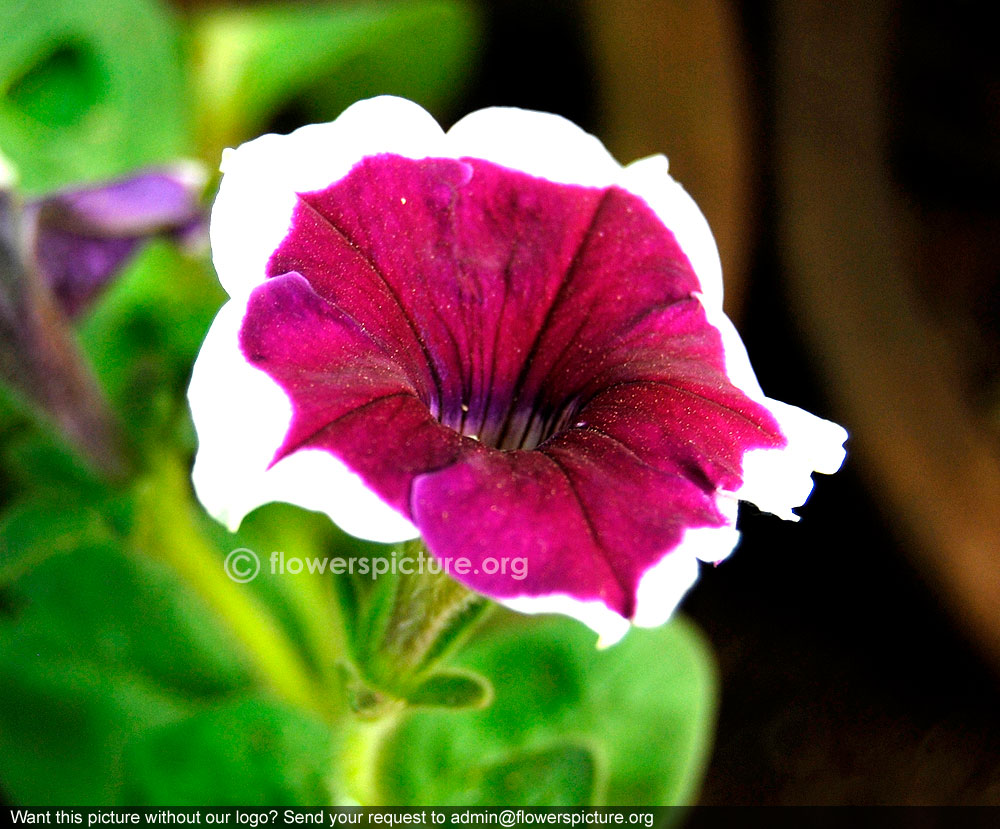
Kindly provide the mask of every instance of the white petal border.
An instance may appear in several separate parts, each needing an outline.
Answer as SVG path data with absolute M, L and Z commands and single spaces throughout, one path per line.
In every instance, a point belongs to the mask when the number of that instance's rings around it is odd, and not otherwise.
M 247 362 L 238 346 L 239 331 L 246 312 L 245 303 L 233 299 L 220 310 L 201 349 L 189 387 L 189 400 L 199 443 L 192 476 L 197 496 L 211 514 L 235 531 L 245 516 L 259 505 L 280 500 L 327 514 L 341 529 L 355 536 L 386 543 L 415 539 L 419 534 L 413 524 L 377 496 L 335 456 L 321 450 L 301 450 L 269 466 L 285 438 L 292 416 L 292 404 L 283 390 L 267 374 Z
M 393 96 L 382 96 L 354 103 L 332 122 L 306 126 L 286 135 L 268 134 L 224 152 L 221 168 L 224 173 L 211 218 L 210 233 L 215 264 L 222 285 L 231 297 L 243 297 L 264 280 L 266 263 L 288 231 L 297 193 L 323 189 L 343 177 L 363 157 L 388 152 L 410 158 L 439 157 L 478 157 L 560 183 L 600 186 L 613 185 L 623 170 L 598 139 L 560 116 L 506 107 L 487 108 L 467 115 L 445 133 L 429 113 L 413 102 Z
M 479 158 L 553 182 L 594 187 L 605 187 L 615 183 L 621 175 L 622 167 L 597 138 L 561 116 L 509 107 L 492 107 L 471 113 L 460 120 L 448 131 L 445 143 L 448 156 Z
M 767 397 L 761 388 L 739 334 L 722 309 L 723 285 L 720 256 L 707 220 L 689 194 L 670 176 L 667 159 L 662 156 L 652 156 L 627 165 L 618 184 L 645 200 L 672 233 L 692 265 L 702 287 L 699 297 L 709 323 L 721 333 L 728 379 L 751 399 L 768 409 L 776 419 L 788 443 L 782 449 L 757 449 L 748 451 L 743 457 L 743 485 L 732 495 L 787 520 L 797 521 L 798 517 L 792 510 L 806 502 L 813 488 L 812 472 L 831 474 L 839 469 L 845 457 L 844 443 L 849 435 L 842 427 L 798 408 Z
M 305 126 L 287 135 L 268 134 L 223 153 L 221 169 L 224 173 L 211 218 L 210 233 L 215 265 L 222 285 L 232 298 L 243 297 L 264 280 L 267 261 L 289 230 L 297 193 L 323 189 L 344 176 L 364 156 L 381 153 L 392 153 L 416 159 L 444 153 L 444 133 L 435 120 L 418 105 L 401 98 L 383 96 L 352 104 L 334 122 Z
M 247 513 L 268 501 L 286 501 L 326 513 L 347 533 L 377 541 L 392 542 L 417 537 L 414 525 L 379 498 L 357 476 L 326 451 L 302 450 L 268 468 L 292 418 L 290 400 L 272 379 L 246 362 L 237 344 L 248 293 L 265 279 L 266 263 L 288 231 L 297 193 L 321 189 L 337 181 L 364 157 L 386 151 L 407 157 L 478 157 L 558 183 L 603 187 L 615 184 L 645 200 L 674 235 L 701 283 L 700 299 L 709 322 L 721 332 L 729 380 L 774 414 L 789 444 L 778 450 L 750 450 L 743 459 L 744 482 L 738 491 L 716 496 L 728 523 L 721 527 L 687 529 L 680 543 L 645 573 L 639 585 L 634 625 L 657 626 L 666 621 L 698 576 L 699 561 L 718 561 L 728 556 L 740 539 L 735 526 L 738 498 L 787 519 L 798 520 L 792 509 L 803 504 L 812 490 L 812 472 L 833 473 L 842 464 L 847 433 L 842 427 L 763 395 L 738 332 L 722 311 L 723 283 L 718 250 L 705 217 L 689 194 L 670 176 L 667 159 L 659 154 L 622 167 L 596 138 L 560 116 L 502 106 L 477 111 L 460 120 L 446 134 L 424 109 L 405 99 L 385 96 L 355 103 L 332 123 L 306 126 L 286 136 L 266 135 L 223 154 L 223 178 L 210 223 L 213 255 L 221 283 L 233 299 L 219 312 L 196 363 L 189 394 L 200 444 L 193 475 L 198 496 L 211 513 L 235 529 Z M 558 612 L 576 618 L 598 632 L 602 647 L 615 643 L 626 633 L 631 623 L 599 601 L 584 601 L 561 595 L 508 598 L 501 603 L 522 613 Z
M 767 397 L 763 392 L 750 363 L 746 349 L 735 327 L 718 306 L 705 305 L 706 318 L 721 334 L 725 357 L 727 374 L 731 381 L 751 399 L 768 409 L 774 417 L 787 441 L 786 446 L 775 449 L 751 449 L 743 457 L 743 484 L 732 494 L 739 499 L 753 503 L 762 510 L 791 521 L 800 520 L 792 510 L 806 503 L 813 488 L 813 473 L 832 474 L 840 468 L 846 456 L 845 443 L 849 435 L 842 426 L 786 403 Z

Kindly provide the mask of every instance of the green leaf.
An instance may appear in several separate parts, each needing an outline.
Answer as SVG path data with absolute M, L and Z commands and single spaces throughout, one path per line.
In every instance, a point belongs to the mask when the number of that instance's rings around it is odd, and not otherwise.
M 75 549 L 48 558 L 19 577 L 3 594 L 7 614 L 0 617 L 0 775 L 7 793 L 18 803 L 41 804 L 121 805 L 124 748 L 145 731 L 191 713 L 198 706 L 249 687 L 249 675 L 227 634 L 166 567 L 124 554 L 119 545 L 84 527 L 76 538 Z M 32 546 L 60 543 L 71 547 L 72 537 L 57 509 L 47 515 L 36 504 Z
M 191 367 L 210 323 L 225 297 L 206 262 L 183 255 L 170 241 L 156 241 L 147 246 L 114 282 L 81 323 L 79 333 L 81 344 L 104 390 L 137 444 L 161 449 L 165 433 L 177 442 L 177 418 L 187 418 L 185 395 Z
M 120 796 L 124 781 L 122 765 L 123 747 L 145 730 L 183 715 L 187 709 L 181 700 L 159 688 L 70 659 L 42 656 L 31 662 L 26 654 L 17 658 L 7 653 L 0 655 L 0 775 L 6 795 L 19 805 L 49 807 L 55 802 L 87 806 L 126 805 Z
M 207 805 L 215 807 L 329 807 L 333 799 L 327 783 L 334 736 L 326 725 L 302 712 L 264 700 L 248 699 L 227 704 L 154 730 L 131 748 L 128 757 L 128 803 L 140 807 L 203 808 Z
M 408 697 L 408 703 L 416 706 L 439 707 L 454 709 L 465 708 L 482 708 L 488 705 L 492 698 L 492 689 L 488 681 L 483 677 L 470 673 L 454 671 L 441 671 L 432 675 L 418 686 Z
M 487 794 L 482 805 L 497 808 L 515 805 L 526 808 L 580 808 L 589 806 L 594 800 L 598 773 L 593 752 L 585 745 L 563 744 L 540 750 L 519 754 L 485 769 L 482 778 L 482 790 Z
M 476 30 L 468 6 L 454 0 L 418 0 L 393 4 L 373 3 L 358 5 L 276 5 L 212 10 L 196 22 L 193 35 L 193 74 L 200 97 L 198 108 L 203 147 L 207 155 L 217 154 L 222 147 L 234 145 L 261 132 L 277 114 L 291 112 L 305 120 L 329 120 L 358 98 L 381 94 L 404 95 L 434 110 L 452 98 L 468 69 Z
M 189 151 L 179 44 L 173 21 L 162 6 L 150 0 L 35 0 L 35 2 L 0 2 L 0 147 L 18 169 L 20 186 L 31 196 L 73 183 L 115 177 L 142 165 L 165 162 Z
M 492 680 L 494 703 L 483 710 L 458 712 L 420 711 L 409 716 L 383 751 L 380 779 L 384 782 L 383 796 L 390 804 L 474 806 L 528 802 L 553 806 L 588 802 L 591 806 L 679 805 L 694 797 L 710 744 L 715 702 L 715 675 L 710 653 L 693 626 L 681 618 L 655 630 L 633 629 L 619 645 L 598 652 L 591 631 L 569 619 L 555 618 L 512 623 L 485 631 L 466 647 L 457 663 Z M 535 797 L 531 779 L 544 780 L 548 794 Z
M 100 512 L 88 505 L 47 494 L 43 494 L 16 502 L 6 508 L 0 516 L 0 587 L 7 585 L 49 557 L 72 552 L 78 548 L 82 540 L 104 540 L 110 537 L 109 529 Z

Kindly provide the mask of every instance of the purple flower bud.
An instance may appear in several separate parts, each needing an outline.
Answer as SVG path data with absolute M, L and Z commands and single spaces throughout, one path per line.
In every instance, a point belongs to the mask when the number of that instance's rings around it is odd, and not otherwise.
M 84 311 L 121 270 L 144 243 L 157 236 L 169 236 L 183 242 L 192 240 L 204 226 L 203 210 L 198 202 L 206 180 L 200 168 L 193 163 L 157 170 L 149 170 L 121 180 L 57 193 L 25 206 L 24 226 L 31 254 L 41 275 L 66 313 L 73 317 Z

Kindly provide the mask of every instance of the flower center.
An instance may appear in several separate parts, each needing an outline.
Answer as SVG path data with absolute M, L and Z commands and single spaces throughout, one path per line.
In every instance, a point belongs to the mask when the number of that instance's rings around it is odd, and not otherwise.
M 481 417 L 484 407 L 480 401 L 460 404 L 459 413 L 435 414 L 436 419 L 444 425 L 465 436 L 479 441 L 488 447 L 508 451 L 534 449 L 567 428 L 585 426 L 584 422 L 573 422 L 579 413 L 581 406 L 578 398 L 572 398 L 556 404 L 530 401 L 522 406 L 514 395 L 512 399 L 512 407 L 506 417 L 489 421 Z

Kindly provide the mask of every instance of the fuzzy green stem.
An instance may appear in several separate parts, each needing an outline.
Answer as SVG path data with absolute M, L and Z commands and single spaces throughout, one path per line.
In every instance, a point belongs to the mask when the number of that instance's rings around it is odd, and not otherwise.
M 338 806 L 357 805 L 370 807 L 382 804 L 382 795 L 379 784 L 379 766 L 381 750 L 386 740 L 399 724 L 403 709 L 400 705 L 391 713 L 377 720 L 354 719 L 346 727 L 335 758 L 334 768 L 338 776 L 334 788 Z
M 481 617 L 490 604 L 486 599 L 470 590 L 439 569 L 421 540 L 407 543 L 403 550 L 408 558 L 421 563 L 413 572 L 397 575 L 391 602 L 383 618 L 370 629 L 370 640 L 362 644 L 366 656 L 358 667 L 365 680 L 373 684 L 372 694 L 373 704 L 367 707 L 376 717 L 386 695 L 404 698 L 419 685 L 436 663 L 459 643 Z

